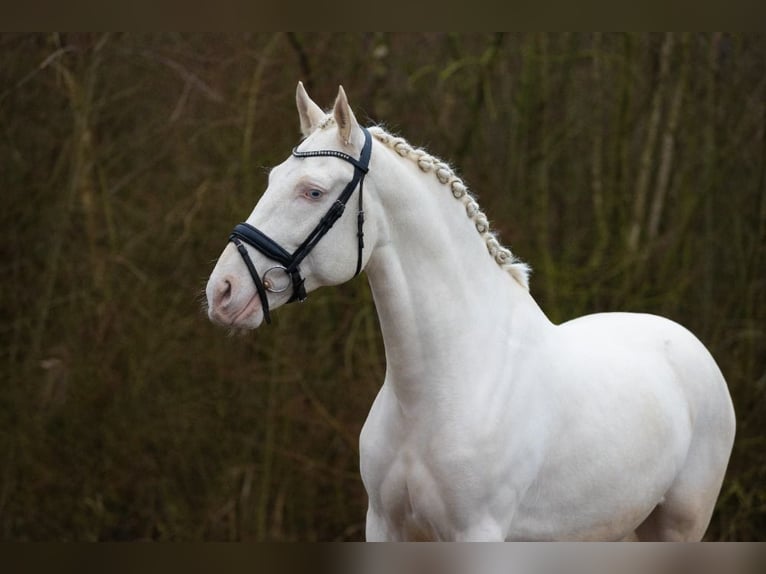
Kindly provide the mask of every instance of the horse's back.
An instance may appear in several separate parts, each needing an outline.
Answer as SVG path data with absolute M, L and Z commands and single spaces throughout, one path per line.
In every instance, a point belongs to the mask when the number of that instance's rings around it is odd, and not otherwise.
M 689 421 L 695 434 L 716 434 L 725 449 L 730 450 L 733 439 L 735 422 L 732 403 L 724 377 L 711 354 L 698 338 L 687 329 L 672 320 L 654 315 L 634 313 L 600 313 L 574 319 L 559 326 L 561 333 L 570 343 L 575 353 L 597 354 L 599 363 L 611 364 L 617 373 L 622 367 L 625 379 L 639 385 L 654 386 L 656 392 L 671 394 L 679 393 L 684 402 L 683 408 L 688 411 Z M 621 385 L 623 380 L 605 381 L 606 385 Z
M 599 354 L 602 360 L 643 367 L 637 374 L 652 377 L 652 367 L 662 367 L 672 375 L 673 382 L 679 386 L 689 403 L 693 418 L 717 415 L 721 424 L 733 421 L 731 403 L 725 379 L 711 354 L 696 336 L 683 326 L 669 319 L 655 315 L 638 313 L 600 313 L 585 316 L 560 324 L 559 329 L 566 338 L 578 346 L 586 345 Z

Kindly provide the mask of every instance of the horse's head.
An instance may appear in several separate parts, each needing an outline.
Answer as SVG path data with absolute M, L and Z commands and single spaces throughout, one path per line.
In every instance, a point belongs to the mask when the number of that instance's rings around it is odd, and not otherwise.
M 267 189 L 246 221 L 236 226 L 209 279 L 206 290 L 209 318 L 219 324 L 240 328 L 257 328 L 264 319 L 269 320 L 269 311 L 292 300 L 303 300 L 307 293 L 321 286 L 339 284 L 350 279 L 363 268 L 369 258 L 377 233 L 371 217 L 365 222 L 359 212 L 362 207 L 361 195 L 370 158 L 372 142 L 369 133 L 360 127 L 349 105 L 344 90 L 340 88 L 331 114 L 325 114 L 311 99 L 299 82 L 296 95 L 301 130 L 305 139 L 284 162 L 271 170 Z M 368 196 L 363 199 L 368 207 L 371 203 Z M 361 231 L 367 247 L 362 248 Z

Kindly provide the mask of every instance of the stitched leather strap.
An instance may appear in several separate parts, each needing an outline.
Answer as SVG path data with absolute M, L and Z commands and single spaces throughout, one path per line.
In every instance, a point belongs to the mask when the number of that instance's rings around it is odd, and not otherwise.
M 238 237 L 235 236 L 230 238 L 230 239 L 235 245 L 243 259 L 254 281 L 255 286 L 261 302 L 265 321 L 269 325 L 271 322 L 267 294 L 263 284 L 247 251 L 247 250 Z
M 293 284 L 293 294 L 288 302 L 306 300 L 305 279 L 301 276 L 299 265 L 329 231 L 341 216 L 350 197 L 358 186 L 359 192 L 357 219 L 357 240 L 358 252 L 355 276 L 361 272 L 364 244 L 364 232 L 363 189 L 364 177 L 368 173 L 372 147 L 372 138 L 367 128 L 362 128 L 365 138 L 362 150 L 358 159 L 339 151 L 333 150 L 299 151 L 296 147 L 291 154 L 297 158 L 334 157 L 346 161 L 354 166 L 354 174 L 337 199 L 306 238 L 292 254 L 287 251 L 267 235 L 247 222 L 237 224 L 228 239 L 235 243 L 253 279 L 263 306 L 265 321 L 270 323 L 267 292 L 247 251 L 242 242 L 247 243 L 271 259 L 279 262 L 290 276 Z
M 234 229 L 231 233 L 230 237 L 236 237 L 249 244 L 255 247 L 265 255 L 285 266 L 289 265 L 291 260 L 291 255 L 268 236 L 250 224 L 244 222 L 236 225 Z

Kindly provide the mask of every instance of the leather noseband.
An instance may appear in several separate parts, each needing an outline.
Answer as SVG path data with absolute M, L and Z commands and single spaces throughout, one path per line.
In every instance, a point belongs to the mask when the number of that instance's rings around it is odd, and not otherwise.
M 327 233 L 341 216 L 350 197 L 358 185 L 359 191 L 357 222 L 358 253 L 356 270 L 354 276 L 360 274 L 364 247 L 363 236 L 364 215 L 363 206 L 363 185 L 365 176 L 368 171 L 372 148 L 372 138 L 367 128 L 362 128 L 365 140 L 361 153 L 358 159 L 337 150 L 299 151 L 293 148 L 292 155 L 297 158 L 321 157 L 326 156 L 339 158 L 351 164 L 354 168 L 354 174 L 337 199 L 306 238 L 294 252 L 290 253 L 282 247 L 277 242 L 255 227 L 245 222 L 237 224 L 229 236 L 229 241 L 233 242 L 244 261 L 253 280 L 263 308 L 264 318 L 267 323 L 271 323 L 267 292 L 278 293 L 288 288 L 277 289 L 267 277 L 270 271 L 281 269 L 289 276 L 292 284 L 293 292 L 289 302 L 304 301 L 307 297 L 299 265 Z M 279 264 L 268 269 L 260 276 L 244 244 L 251 246 Z

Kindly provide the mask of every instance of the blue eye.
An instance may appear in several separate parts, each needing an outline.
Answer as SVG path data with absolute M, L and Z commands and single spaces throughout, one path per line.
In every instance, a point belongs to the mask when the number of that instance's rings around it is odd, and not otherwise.
M 316 189 L 310 189 L 305 192 L 304 193 L 305 196 L 311 199 L 316 200 L 320 199 L 324 193 L 320 190 Z

